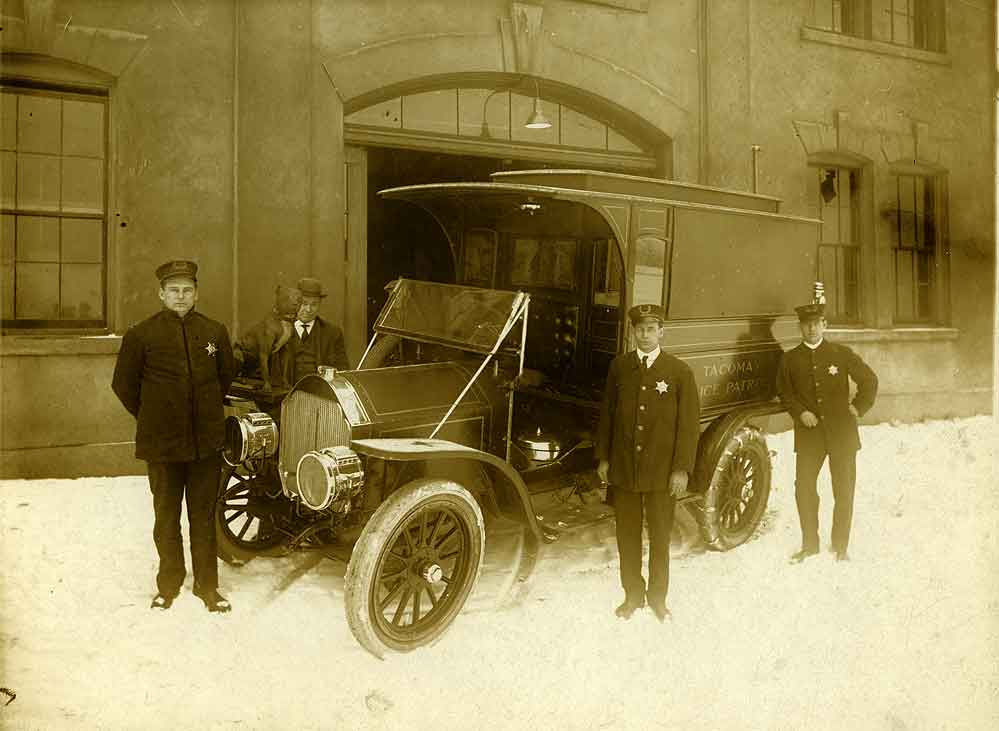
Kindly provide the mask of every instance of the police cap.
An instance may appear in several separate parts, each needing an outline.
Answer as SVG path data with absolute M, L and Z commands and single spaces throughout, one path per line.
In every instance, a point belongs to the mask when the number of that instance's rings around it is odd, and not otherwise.
M 825 317 L 825 304 L 821 303 L 810 303 L 795 308 L 799 321 L 804 322 Z
M 194 262 L 186 260 L 174 260 L 165 263 L 158 267 L 155 272 L 157 278 L 161 283 L 171 278 L 180 276 L 188 278 L 196 282 L 198 266 Z
M 665 321 L 665 312 L 662 306 L 655 304 L 640 304 L 634 306 L 627 312 L 632 325 L 637 325 L 641 320 L 648 319 L 652 319 L 661 323 Z

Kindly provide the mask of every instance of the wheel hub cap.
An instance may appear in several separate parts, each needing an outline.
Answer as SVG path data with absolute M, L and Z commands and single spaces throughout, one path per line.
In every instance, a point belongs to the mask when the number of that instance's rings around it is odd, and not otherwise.
M 430 583 L 438 583 L 443 577 L 443 571 L 439 565 L 435 563 L 431 563 L 423 568 L 421 574 L 424 580 Z

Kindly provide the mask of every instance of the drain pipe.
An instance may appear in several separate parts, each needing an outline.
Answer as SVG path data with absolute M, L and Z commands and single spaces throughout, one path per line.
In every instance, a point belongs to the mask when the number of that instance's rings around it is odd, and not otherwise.
M 751 146 L 752 154 L 752 180 L 753 178 L 752 191 L 754 194 L 759 192 L 758 188 L 759 178 L 759 154 L 761 150 L 760 146 L 755 144 Z

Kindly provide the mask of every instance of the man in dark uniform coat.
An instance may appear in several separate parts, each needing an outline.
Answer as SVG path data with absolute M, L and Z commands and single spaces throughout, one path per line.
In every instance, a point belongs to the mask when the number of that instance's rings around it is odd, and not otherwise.
M 666 603 L 669 581 L 669 549 L 676 499 L 686 490 L 689 474 L 693 470 L 699 434 L 699 402 L 696 384 L 689 366 L 660 349 L 664 311 L 659 305 L 637 305 L 628 312 L 638 349 L 615 357 L 609 369 L 597 437 L 598 476 L 613 489 L 621 578 L 626 600 L 616 609 L 617 616 L 627 619 L 647 602 L 661 623 L 670 615 Z M 642 534 L 643 512 L 650 539 L 648 588 L 642 576 Z
M 816 487 L 817 476 L 828 455 L 834 500 L 831 546 L 837 560 L 846 560 L 852 519 L 856 473 L 856 453 L 860 448 L 857 420 L 873 406 L 878 388 L 878 377 L 851 348 L 824 340 L 826 325 L 824 304 L 816 303 L 796 308 L 803 342 L 783 355 L 777 377 L 777 388 L 782 403 L 793 419 L 796 460 L 796 498 L 802 535 L 801 549 L 791 557 L 792 563 L 798 563 L 819 552 L 818 515 L 819 500 Z M 850 399 L 850 378 L 856 383 L 856 395 Z
M 294 381 L 298 381 L 303 376 L 316 373 L 319 365 L 333 366 L 338 370 L 349 370 L 350 366 L 345 349 L 343 335 L 340 328 L 318 316 L 321 303 L 326 294 L 320 281 L 314 278 L 306 277 L 298 280 L 297 287 L 301 292 L 302 300 L 297 319 L 294 324 L 295 332 L 288 344 L 294 363 Z
M 193 310 L 198 300 L 197 266 L 191 261 L 171 261 L 156 269 L 163 310 L 129 329 L 122 339 L 111 386 L 126 409 L 137 419 L 135 456 L 146 461 L 155 514 L 154 541 L 159 557 L 157 592 L 151 607 L 167 610 L 180 590 L 186 574 L 180 525 L 181 503 L 186 498 L 190 532 L 194 592 L 212 612 L 229 612 L 230 603 L 218 593 L 214 511 L 220 475 L 220 453 L 224 436 L 223 398 L 236 372 L 227 327 Z

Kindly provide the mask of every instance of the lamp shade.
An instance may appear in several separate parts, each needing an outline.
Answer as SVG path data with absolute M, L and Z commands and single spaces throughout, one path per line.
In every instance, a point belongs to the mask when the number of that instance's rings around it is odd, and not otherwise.
M 552 126 L 551 122 L 544 115 L 541 108 L 541 101 L 539 97 L 535 97 L 534 102 L 534 108 L 530 117 L 524 125 L 525 128 L 534 129 L 547 129 Z

